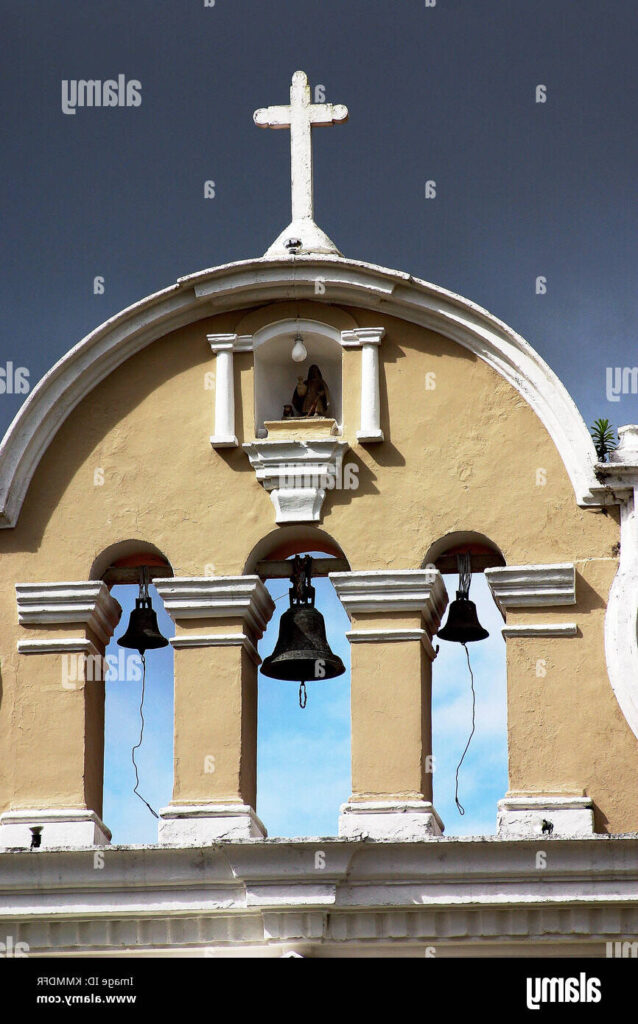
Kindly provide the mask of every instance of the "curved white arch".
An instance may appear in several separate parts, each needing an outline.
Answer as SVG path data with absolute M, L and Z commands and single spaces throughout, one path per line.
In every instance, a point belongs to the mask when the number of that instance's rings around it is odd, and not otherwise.
M 77 404 L 114 369 L 161 336 L 197 320 L 228 309 L 295 298 L 374 309 L 429 328 L 461 344 L 491 366 L 517 389 L 546 427 L 562 457 L 579 505 L 598 505 L 610 501 L 594 474 L 595 452 L 585 424 L 566 389 L 540 356 L 517 334 L 479 306 L 444 289 L 404 273 L 338 257 L 314 255 L 273 260 L 264 258 L 224 265 L 179 279 L 177 283 L 136 303 L 104 323 L 75 346 L 41 379 L 13 420 L 0 446 L 0 527 L 15 527 L 31 479 L 39 462 L 62 423 Z

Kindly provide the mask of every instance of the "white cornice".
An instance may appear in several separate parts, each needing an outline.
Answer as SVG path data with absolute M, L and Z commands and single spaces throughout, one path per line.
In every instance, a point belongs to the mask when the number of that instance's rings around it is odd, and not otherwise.
M 18 618 L 21 625 L 26 626 L 72 625 L 82 623 L 95 634 L 102 643 L 108 643 L 121 617 L 121 606 L 110 594 L 107 585 L 102 581 L 81 581 L 83 582 L 21 583 L 15 585 L 18 609 Z
M 179 847 L 109 847 L 98 871 L 86 850 L 11 851 L 0 855 L 0 918 L 14 937 L 29 944 L 31 954 L 149 955 L 163 949 L 204 956 L 207 948 L 264 955 L 280 943 L 307 941 L 325 955 L 350 955 L 360 949 L 382 955 L 384 949 L 422 954 L 424 945 L 457 949 L 471 955 L 482 950 L 538 953 L 541 949 L 585 950 L 604 957 L 606 941 L 626 939 L 638 932 L 638 837 L 594 836 L 575 839 L 474 837 L 431 838 L 426 841 L 407 842 L 324 839 L 225 841 Z M 543 870 L 534 869 L 538 852 L 544 852 Z
M 30 482 L 42 456 L 70 412 L 112 371 L 158 338 L 214 313 L 289 299 L 294 290 L 294 298 L 371 309 L 382 306 L 384 313 L 430 328 L 464 346 L 495 369 L 522 395 L 539 417 L 557 446 L 573 485 L 577 502 L 586 506 L 618 502 L 595 477 L 596 456 L 588 431 L 569 394 L 550 368 L 520 336 L 477 305 L 446 290 L 397 271 L 333 256 L 299 256 L 272 260 L 259 259 L 225 265 L 179 279 L 177 283 L 138 302 L 104 323 L 68 352 L 33 389 L 10 426 L 0 447 L 0 526 L 15 526 Z
M 236 577 L 185 577 L 156 580 L 155 585 L 167 611 L 176 622 L 194 619 L 236 617 L 243 620 L 260 638 L 274 610 L 274 604 L 266 588 L 258 576 L 240 576 Z M 174 646 L 185 646 L 183 642 L 188 637 L 178 637 Z
M 431 634 L 436 632 L 448 600 L 446 590 L 438 570 L 427 569 L 409 570 L 388 570 L 341 573 L 330 573 L 329 577 L 349 617 L 361 613 L 420 612 Z
M 496 567 L 485 570 L 485 576 L 495 601 L 503 613 L 509 608 L 530 607 L 548 607 L 576 604 L 575 568 L 573 563 L 560 563 L 549 565 L 533 565 Z

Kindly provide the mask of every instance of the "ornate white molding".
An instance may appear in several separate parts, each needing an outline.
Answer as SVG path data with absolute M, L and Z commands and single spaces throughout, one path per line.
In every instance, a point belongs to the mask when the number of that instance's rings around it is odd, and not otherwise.
M 184 277 L 175 284 L 136 303 L 97 328 L 65 355 L 31 392 L 12 423 L 0 447 L 0 526 L 14 526 L 31 480 L 41 458 L 64 421 L 79 402 L 121 364 L 160 337 L 221 310 L 288 299 L 294 283 L 296 299 L 370 308 L 382 300 L 385 313 L 429 328 L 461 344 L 493 368 L 517 390 L 539 416 L 556 445 L 570 477 L 578 504 L 593 505 L 617 503 L 595 477 L 596 457 L 589 433 L 569 394 L 545 362 L 519 335 L 475 304 L 448 291 L 404 273 L 334 256 L 297 256 L 293 259 L 259 259 L 229 264 Z
M 34 829 L 38 830 L 40 840 L 39 849 L 67 847 L 75 849 L 109 844 L 111 839 L 111 832 L 94 811 L 81 809 L 64 809 L 31 809 L 7 811 L 0 815 L 0 848 L 23 849 L 31 849 Z
M 525 637 L 529 638 L 536 637 L 572 637 L 578 635 L 578 626 L 574 623 L 535 623 L 534 624 L 507 626 L 502 628 L 502 634 L 504 638 L 508 638 Z
M 350 839 L 381 839 L 399 841 L 415 841 L 441 836 L 444 826 L 431 801 L 372 801 L 350 802 L 342 805 L 340 809 L 339 826 L 339 837 Z
M 593 805 L 591 799 L 583 796 L 534 795 L 532 796 L 507 796 L 498 803 L 497 828 L 498 835 L 507 838 L 529 838 L 533 836 L 544 838 L 547 834 L 558 837 L 579 837 L 594 834 L 594 822 Z
M 17 600 L 19 623 L 24 626 L 73 625 L 81 623 L 95 634 L 100 642 L 107 645 L 121 617 L 121 606 L 111 595 L 104 581 L 81 581 L 83 582 L 21 583 L 15 585 Z
M 357 433 L 357 439 L 362 443 L 374 443 L 384 441 L 380 420 L 379 347 L 385 334 L 385 328 L 360 328 L 342 332 L 342 346 L 347 347 L 362 347 L 361 382 L 360 429 Z
M 255 632 L 257 639 L 261 637 L 274 610 L 274 604 L 266 588 L 258 576 L 227 577 L 179 577 L 156 580 L 155 585 L 167 611 L 175 622 L 194 619 L 236 617 L 241 619 Z M 187 646 L 183 642 L 188 637 L 178 637 L 171 641 L 176 646 Z M 211 636 L 208 640 L 214 641 L 215 637 Z
M 171 805 L 160 810 L 160 820 L 158 826 L 158 842 L 163 845 L 196 846 L 220 840 L 227 840 L 265 838 L 268 834 L 263 824 L 249 805 L 229 804 L 179 805 Z
M 437 630 L 448 601 L 447 593 L 439 571 L 434 569 L 358 571 L 345 573 L 330 573 L 329 577 L 349 617 L 362 613 L 407 612 L 420 612 L 431 636 Z
M 557 563 L 559 564 L 494 567 L 485 570 L 485 576 L 495 601 L 504 614 L 508 608 L 531 607 L 549 607 L 576 604 L 576 586 L 575 567 L 573 563 Z
M 209 634 L 193 635 L 193 634 L 177 636 L 170 639 L 171 646 L 176 649 L 224 646 L 242 646 L 257 665 L 261 664 L 261 659 L 255 646 L 246 634 L 239 633 L 231 634 Z
M 342 465 L 347 443 L 334 438 L 310 440 L 261 440 L 247 443 L 243 445 L 258 480 L 269 494 L 275 510 L 277 523 L 315 522 L 320 521 L 322 508 L 327 489 L 338 485 L 342 477 Z

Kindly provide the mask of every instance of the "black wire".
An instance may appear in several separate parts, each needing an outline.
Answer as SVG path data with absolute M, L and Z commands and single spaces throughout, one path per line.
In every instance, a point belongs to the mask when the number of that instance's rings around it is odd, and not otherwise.
M 145 688 L 146 662 L 144 653 L 140 653 L 143 666 L 142 689 L 141 693 L 140 712 L 141 723 L 140 736 L 138 743 L 133 747 L 131 753 L 133 766 L 135 770 L 136 782 L 133 792 L 147 807 L 155 817 L 159 819 L 159 816 L 145 799 L 138 791 L 139 781 L 138 767 L 135 760 L 135 751 L 141 747 L 142 743 L 145 723 L 143 711 Z
M 474 685 L 474 679 L 467 647 L 465 643 L 461 645 L 464 647 L 470 672 L 472 696 L 472 729 L 464 751 L 456 770 L 456 780 L 455 801 L 460 814 L 465 815 L 465 810 L 458 798 L 459 774 L 460 769 L 468 749 L 475 730 L 475 715 L 476 699 Z

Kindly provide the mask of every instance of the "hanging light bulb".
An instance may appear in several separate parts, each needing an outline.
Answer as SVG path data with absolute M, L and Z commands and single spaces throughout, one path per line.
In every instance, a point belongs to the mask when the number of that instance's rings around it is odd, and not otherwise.
M 303 341 L 301 334 L 297 333 L 295 337 L 293 348 L 291 353 L 293 361 L 298 362 L 302 362 L 306 360 L 308 356 L 308 353 Z

